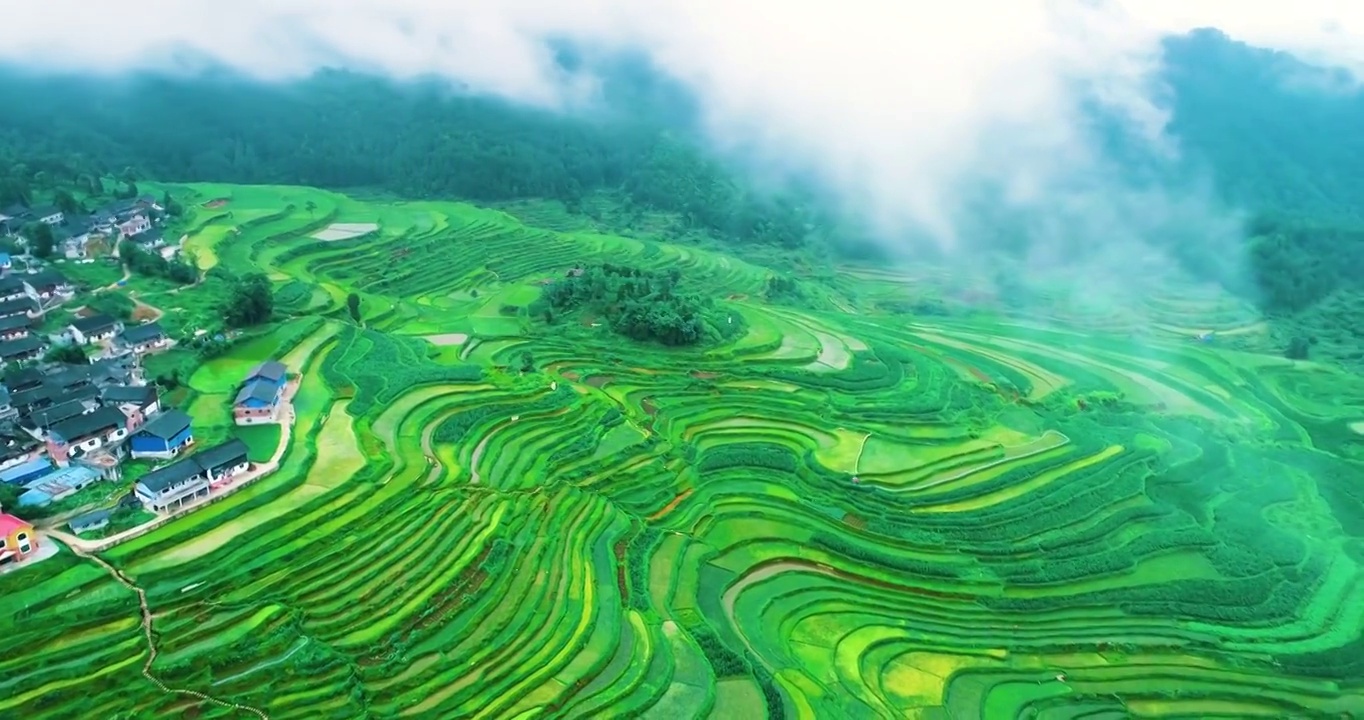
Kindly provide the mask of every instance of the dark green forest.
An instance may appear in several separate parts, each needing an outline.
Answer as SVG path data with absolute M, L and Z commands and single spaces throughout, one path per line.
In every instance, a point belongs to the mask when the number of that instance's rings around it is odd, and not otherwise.
M 641 63 L 612 64 L 599 108 L 573 116 L 463 94 L 435 81 L 400 82 L 331 70 L 294 84 L 264 85 L 222 73 L 194 79 L 139 77 L 120 80 L 34 76 L 13 69 L 0 74 L 0 93 L 11 99 L 0 127 L 0 206 L 49 196 L 65 182 L 80 188 L 104 177 L 310 185 L 336 189 L 374 189 L 404 197 L 458 197 L 487 203 L 537 198 L 559 200 L 572 212 L 594 193 L 609 192 L 630 208 L 674 214 L 683 228 L 729 243 L 865 255 L 868 245 L 851 239 L 813 191 L 773 196 L 749 186 L 738 171 L 698 149 L 686 98 Z M 1288 339 L 1333 335 L 1333 346 L 1364 343 L 1355 330 L 1364 311 L 1364 232 L 1364 94 L 1341 82 L 1337 74 L 1300 64 L 1287 55 L 1248 47 L 1212 30 L 1167 40 L 1165 81 L 1183 161 L 1158 170 L 1172 185 L 1210 178 L 1224 200 L 1248 213 L 1246 240 L 1254 282 L 1234 289 L 1254 299 Z M 1198 272 L 1199 252 L 1176 253 Z M 1197 250 L 1196 238 L 1178 245 Z

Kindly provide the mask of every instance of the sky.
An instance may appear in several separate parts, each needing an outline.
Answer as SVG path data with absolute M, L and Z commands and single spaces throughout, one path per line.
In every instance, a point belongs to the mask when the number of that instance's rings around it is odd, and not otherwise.
M 962 189 L 984 180 L 1000 189 L 1002 203 L 1025 209 L 1046 208 L 1032 230 L 1038 235 L 1113 235 L 1119 227 L 1137 244 L 1176 214 L 1183 221 L 1201 217 L 1220 234 L 1228 228 L 1223 210 L 1190 208 L 1188 198 L 1151 198 L 1109 182 L 1105 158 L 1083 132 L 1081 103 L 1097 103 L 1125 120 L 1128 131 L 1155 152 L 1178 156 L 1178 144 L 1166 135 L 1158 81 L 1160 35 L 1211 25 L 1245 41 L 1364 72 L 1364 2 L 1319 0 L 1259 3 L 1224 0 L 962 0 L 935 3 L 876 0 L 344 0 L 143 0 L 132 6 L 86 0 L 0 0 L 0 59 L 46 69 L 114 73 L 130 68 L 171 70 L 186 58 L 210 58 L 267 79 L 295 78 L 322 66 L 341 66 L 401 76 L 438 73 L 480 90 L 539 105 L 562 105 L 591 92 L 592 78 L 566 77 L 554 67 L 546 40 L 568 38 L 601 49 L 641 50 L 698 96 L 710 139 L 719 152 L 742 153 L 752 166 L 815 172 L 857 214 L 884 236 L 925 235 L 944 248 L 956 247 L 970 224 Z M 1039 242 L 1038 261 L 1057 253 L 1058 243 Z

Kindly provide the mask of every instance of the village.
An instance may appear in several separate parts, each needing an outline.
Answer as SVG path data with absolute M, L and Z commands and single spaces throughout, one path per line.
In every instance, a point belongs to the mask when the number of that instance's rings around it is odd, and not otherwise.
M 56 208 L 9 207 L 0 212 L 0 236 L 15 253 L 0 252 L 0 493 L 0 541 L 0 573 L 32 564 L 60 551 L 53 537 L 72 547 L 102 547 L 135 535 L 223 495 L 273 469 L 274 463 L 252 463 L 246 442 L 236 437 L 202 448 L 196 442 L 193 418 L 184 410 L 163 404 L 161 390 L 145 376 L 143 359 L 174 347 L 177 341 L 155 320 L 126 321 L 76 305 L 112 287 L 79 287 L 53 266 L 65 262 L 84 262 L 94 246 L 117 257 L 119 245 L 130 242 L 145 250 L 179 250 L 161 239 L 166 209 L 149 196 L 109 204 L 86 217 L 74 218 Z M 265 361 L 242 378 L 231 412 L 237 426 L 288 422 L 290 381 L 284 364 Z M 38 244 L 52 242 L 41 254 L 33 252 Z

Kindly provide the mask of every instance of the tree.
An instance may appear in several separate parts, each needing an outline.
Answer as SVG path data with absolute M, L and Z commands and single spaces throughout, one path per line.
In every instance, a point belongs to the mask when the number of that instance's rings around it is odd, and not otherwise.
M 309 199 L 305 204 L 305 208 L 311 218 L 313 217 L 317 206 L 315 202 Z
M 79 345 L 73 344 L 66 345 L 55 345 L 45 356 L 45 360 L 51 362 L 73 364 L 88 364 L 89 360 L 85 352 Z
M 347 298 L 347 307 L 352 319 L 358 323 L 361 321 L 360 304 L 361 300 L 358 294 L 351 292 Z
M 273 288 L 267 276 L 262 273 L 256 272 L 241 276 L 233 281 L 228 301 L 224 309 L 224 317 L 228 325 L 235 327 L 245 327 L 262 323 L 269 320 L 273 313 Z
M 68 191 L 64 189 L 59 189 L 54 196 L 54 204 L 68 216 L 76 216 L 84 213 L 84 209 L 79 201 Z
M 183 214 L 183 206 L 170 195 L 169 190 L 163 193 L 161 204 L 166 214 L 173 217 L 177 217 Z
M 18 484 L 0 482 L 0 508 L 9 513 L 13 513 L 18 503 L 19 496 L 23 491 L 22 487 Z
M 1301 335 L 1297 335 L 1292 338 L 1284 354 L 1286 358 L 1297 360 L 1305 360 L 1309 358 L 1311 342 L 1309 338 Z
M 55 237 L 51 226 L 40 222 L 28 224 L 22 235 L 28 240 L 30 254 L 40 258 L 49 258 L 53 253 L 55 242 Z
M 524 373 L 534 372 L 534 359 L 532 354 L 528 351 L 522 353 L 520 357 L 520 371 Z

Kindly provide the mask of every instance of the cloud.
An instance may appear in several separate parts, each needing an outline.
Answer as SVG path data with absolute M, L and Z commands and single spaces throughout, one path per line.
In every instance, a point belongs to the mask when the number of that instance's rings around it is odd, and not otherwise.
M 1140 243 L 1163 231 L 1169 206 L 1183 222 L 1199 214 L 1113 180 L 1113 169 L 1086 122 L 1086 106 L 1099 105 L 1121 119 L 1130 136 L 1156 154 L 1175 155 L 1155 82 L 1160 34 L 1211 25 L 1248 39 L 1346 61 L 1363 11 L 1323 0 L 1255 5 L 1214 0 L 966 0 L 932 5 L 874 0 L 802 1 L 662 0 L 237 0 L 228 6 L 207 0 L 143 0 L 134 7 L 80 0 L 48 0 L 40 5 L 8 8 L 0 32 L 0 58 L 60 70 L 115 72 L 128 68 L 168 68 L 179 58 L 208 58 L 272 80 L 305 75 L 319 66 L 346 66 L 400 76 L 440 73 L 472 88 L 542 105 L 559 105 L 591 89 L 591 78 L 568 76 L 554 63 L 547 39 L 564 39 L 597 48 L 639 50 L 697 94 L 707 130 L 718 147 L 771 167 L 802 170 L 823 179 L 852 211 L 885 237 L 927 236 L 944 248 L 958 247 L 979 209 L 982 186 L 993 203 L 1024 211 L 1038 258 L 1055 256 L 1121 228 Z M 1114 248 L 1100 254 L 1114 263 Z

